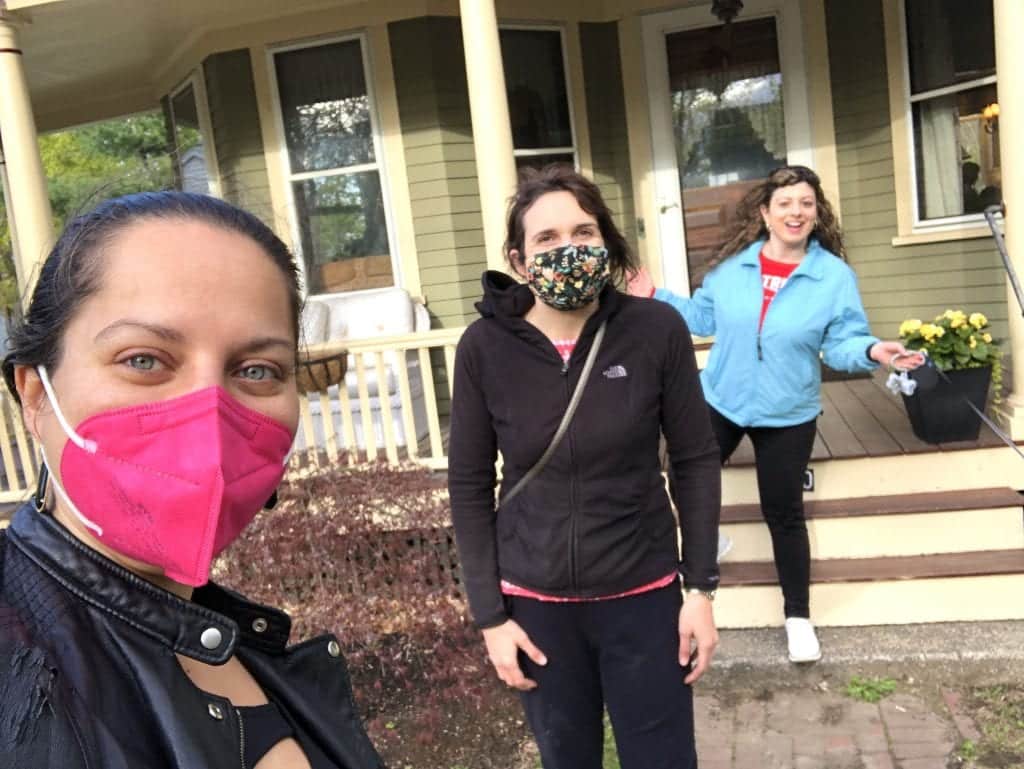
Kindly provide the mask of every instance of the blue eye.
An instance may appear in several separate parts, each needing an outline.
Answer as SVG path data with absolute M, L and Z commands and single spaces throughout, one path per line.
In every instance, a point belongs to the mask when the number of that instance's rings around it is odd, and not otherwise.
M 131 368 L 142 371 L 150 371 L 155 368 L 157 362 L 153 355 L 138 354 L 130 357 L 124 362 Z
M 252 381 L 262 381 L 270 379 L 277 378 L 277 374 L 269 366 L 263 365 L 249 365 L 240 369 L 239 373 L 242 378 Z

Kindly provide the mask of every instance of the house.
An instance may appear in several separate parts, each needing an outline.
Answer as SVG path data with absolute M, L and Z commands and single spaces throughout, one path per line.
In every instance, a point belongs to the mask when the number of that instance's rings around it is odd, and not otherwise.
M 841 217 L 868 313 L 877 334 L 893 337 L 901 320 L 963 306 L 989 317 L 1004 339 L 1011 388 L 1002 416 L 1015 440 L 1024 440 L 1024 324 L 980 208 L 1002 198 L 1009 214 L 1001 221 L 1017 271 L 1024 271 L 1024 4 L 1018 0 L 9 0 L 0 15 L 0 133 L 6 158 L 5 191 L 26 282 L 52 238 L 35 133 L 162 106 L 175 148 L 200 148 L 210 191 L 261 214 L 301 255 L 308 292 L 318 298 L 397 287 L 426 302 L 433 330 L 387 340 L 353 340 L 362 378 L 377 354 L 377 382 L 385 380 L 384 351 L 403 349 L 426 372 L 421 385 L 431 407 L 423 450 L 412 441 L 404 451 L 436 467 L 444 467 L 443 409 L 458 332 L 474 315 L 481 270 L 501 267 L 502 214 L 519 166 L 568 161 L 599 182 L 630 242 L 660 283 L 688 292 L 727 220 L 733 204 L 757 177 L 781 162 L 814 166 Z M 883 422 L 902 418 L 897 401 L 857 400 L 857 384 L 830 401 L 839 416 L 814 464 L 815 605 L 836 607 L 818 618 L 823 624 L 1024 617 L 1024 529 L 1017 489 L 1024 487 L 1021 460 L 1008 447 L 985 441 L 933 450 Z M 782 620 L 767 588 L 769 551 L 750 510 L 756 498 L 750 467 L 728 467 L 726 521 L 738 544 L 718 613 L 724 625 L 771 624 Z M 334 457 L 339 444 L 354 446 L 354 420 L 324 426 Z M 383 431 L 412 411 L 393 412 L 383 397 Z M 30 483 L 31 461 L 7 493 L 19 493 Z M 396 384 L 394 408 L 408 396 L 408 382 Z M 396 461 L 401 452 L 385 434 L 385 455 Z M 3 431 L 20 429 L 17 419 L 0 420 Z

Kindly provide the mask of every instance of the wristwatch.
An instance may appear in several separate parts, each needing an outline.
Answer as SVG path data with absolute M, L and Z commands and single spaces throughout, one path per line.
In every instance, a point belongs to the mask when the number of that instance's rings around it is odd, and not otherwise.
M 698 594 L 704 596 L 708 601 L 713 602 L 715 599 L 717 592 L 715 589 L 707 590 L 696 588 L 688 588 L 690 587 L 684 589 L 684 595 Z

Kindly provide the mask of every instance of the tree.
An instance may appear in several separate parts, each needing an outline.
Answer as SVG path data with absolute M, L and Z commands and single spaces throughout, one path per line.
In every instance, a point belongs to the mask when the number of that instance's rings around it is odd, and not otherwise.
M 165 189 L 173 186 L 173 175 L 164 120 L 159 112 L 141 114 L 51 133 L 39 137 L 39 148 L 47 180 L 55 227 L 59 231 L 68 219 L 105 199 L 139 191 Z M 19 303 L 7 213 L 0 199 L 0 305 L 9 317 Z

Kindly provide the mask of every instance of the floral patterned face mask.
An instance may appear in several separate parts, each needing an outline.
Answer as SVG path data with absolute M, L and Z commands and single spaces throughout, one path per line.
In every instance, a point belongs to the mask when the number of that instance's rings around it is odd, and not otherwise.
M 541 301 L 554 309 L 563 310 L 576 310 L 589 304 L 598 296 L 609 280 L 610 272 L 608 250 L 601 246 L 575 245 L 571 244 L 529 256 L 526 260 L 527 281 Z

